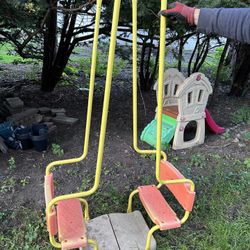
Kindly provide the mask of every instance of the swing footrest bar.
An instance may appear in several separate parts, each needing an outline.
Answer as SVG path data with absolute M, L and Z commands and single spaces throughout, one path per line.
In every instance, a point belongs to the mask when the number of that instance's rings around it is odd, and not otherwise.
M 80 201 L 77 199 L 68 199 L 70 200 L 59 201 L 57 205 L 57 212 L 58 232 L 59 240 L 61 244 L 63 250 L 69 249 L 82 248 L 87 246 L 88 244 L 87 242 L 86 227 L 83 215 L 83 213 Z
M 176 228 L 181 227 L 181 223 L 175 212 L 174 212 L 161 193 L 157 188 L 155 185 L 149 185 L 147 186 L 142 186 L 138 188 L 139 192 L 139 197 L 144 207 L 151 219 L 155 224 L 160 226 L 160 230 L 164 230 Z

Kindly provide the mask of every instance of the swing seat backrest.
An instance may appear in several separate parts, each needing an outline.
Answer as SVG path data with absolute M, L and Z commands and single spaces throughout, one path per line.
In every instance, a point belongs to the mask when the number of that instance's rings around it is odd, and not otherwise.
M 51 172 L 50 174 L 45 176 L 44 188 L 45 192 L 45 197 L 46 207 L 47 207 L 49 203 L 54 197 L 54 188 L 53 175 Z M 51 213 L 49 214 L 46 212 L 47 229 L 51 234 L 55 236 L 58 232 L 57 221 L 56 208 L 53 208 Z
M 80 248 L 86 247 L 87 243 L 86 226 L 84 221 L 81 203 L 79 199 L 69 199 L 65 200 L 62 200 L 58 202 L 56 206 L 53 207 L 51 212 L 46 211 L 47 229 L 49 231 L 50 235 L 54 236 L 58 235 L 58 238 L 61 244 L 62 250 Z M 45 180 L 44 184 L 45 194 L 46 207 L 48 207 L 49 202 L 54 198 L 54 190 L 53 175 L 51 172 L 49 175 L 45 176 Z
M 195 192 L 191 191 L 190 188 L 190 184 L 188 183 L 183 183 L 179 184 L 171 184 L 165 185 L 171 192 L 183 208 L 185 210 L 191 212 L 193 207 L 195 196 Z M 185 179 L 185 178 L 170 162 L 162 160 L 160 164 L 160 176 L 161 180 L 174 180 Z

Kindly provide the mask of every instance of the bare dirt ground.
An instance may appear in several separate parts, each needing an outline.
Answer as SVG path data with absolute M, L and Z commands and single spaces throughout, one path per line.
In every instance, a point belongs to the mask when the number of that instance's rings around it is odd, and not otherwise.
M 37 84 L 30 83 L 21 78 L 21 87 L 12 94 L 20 97 L 24 102 L 26 107 L 36 107 L 65 108 L 68 115 L 74 117 L 79 118 L 79 122 L 73 126 L 59 125 L 56 132 L 50 135 L 49 141 L 50 145 L 46 152 L 40 153 L 33 150 L 11 150 L 5 155 L 0 152 L 0 180 L 2 181 L 11 175 L 15 181 L 9 190 L 0 193 L 1 204 L 0 209 L 14 209 L 21 206 L 31 209 L 44 209 L 44 202 L 43 181 L 46 165 L 54 160 L 70 158 L 79 156 L 83 149 L 83 139 L 86 118 L 87 98 L 88 92 L 80 92 L 74 87 L 58 87 L 53 93 L 47 94 L 41 93 Z M 114 189 L 127 199 L 129 192 L 145 182 L 155 183 L 154 174 L 154 161 L 136 154 L 132 147 L 132 97 L 130 72 L 123 72 L 114 82 L 112 89 L 106 138 L 102 176 L 99 192 L 106 193 Z M 207 156 L 219 153 L 227 157 L 243 160 L 249 155 L 249 141 L 242 140 L 242 134 L 249 130 L 249 125 L 243 123 L 233 124 L 231 118 L 235 111 L 241 107 L 250 105 L 248 98 L 234 98 L 221 95 L 209 109 L 216 122 L 227 129 L 226 135 L 216 135 L 207 131 L 204 145 L 195 148 L 177 151 L 168 150 L 169 160 L 175 163 L 178 157 L 178 168 L 192 179 L 197 175 L 206 175 L 206 171 L 213 171 L 213 163 L 206 161 Z M 60 167 L 56 174 L 57 192 L 62 194 L 86 189 L 92 186 L 96 162 L 99 132 L 103 98 L 103 92 L 100 88 L 95 94 L 93 109 L 89 151 L 86 160 L 75 165 Z M 138 108 L 139 112 L 138 129 L 140 133 L 147 123 L 151 121 L 154 116 L 156 102 L 154 90 L 147 93 L 139 94 Z M 58 144 L 64 151 L 64 155 L 60 157 L 54 155 L 51 149 L 52 142 Z M 192 157 L 202 155 L 200 161 L 206 166 L 201 169 L 198 165 L 191 162 Z M 9 160 L 12 156 L 15 160 L 15 169 L 10 172 Z M 141 147 L 148 147 L 147 145 L 140 143 Z M 8 78 L 1 81 L 5 84 Z M 14 76 L 12 71 L 10 78 Z M 93 213 L 98 213 L 97 209 Z

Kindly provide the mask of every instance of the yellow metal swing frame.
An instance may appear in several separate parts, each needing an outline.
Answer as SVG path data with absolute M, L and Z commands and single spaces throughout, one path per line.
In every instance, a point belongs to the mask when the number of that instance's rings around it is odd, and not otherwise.
M 169 184 L 186 183 L 191 183 L 191 189 L 194 190 L 194 185 L 192 181 L 188 179 L 174 180 L 165 181 L 160 179 L 160 159 L 167 160 L 167 156 L 161 149 L 162 112 L 163 94 L 163 79 L 164 71 L 165 49 L 166 23 L 166 18 L 162 17 L 160 19 L 160 45 L 158 91 L 157 126 L 157 145 L 156 150 L 143 150 L 138 147 L 137 116 L 138 116 L 137 107 L 137 0 L 132 0 L 133 18 L 133 102 L 133 146 L 136 152 L 140 154 L 156 154 L 156 178 L 159 183 L 157 187 L 159 188 L 163 185 Z M 85 198 L 95 193 L 99 186 L 102 167 L 104 147 L 107 123 L 110 95 L 116 43 L 116 39 L 120 10 L 121 0 L 114 0 L 111 35 L 106 78 L 104 97 L 101 124 L 98 151 L 95 174 L 94 185 L 88 190 L 70 194 L 61 195 L 51 199 L 48 204 L 46 210 L 46 214 L 48 215 L 52 213 L 55 206 L 61 201 L 72 199 L 79 199 L 85 208 L 85 219 L 89 220 L 88 204 Z M 92 54 L 92 58 L 89 89 L 87 113 L 83 152 L 80 157 L 51 162 L 46 168 L 46 177 L 58 166 L 76 163 L 84 160 L 88 153 L 90 132 L 92 111 L 95 78 L 97 55 L 99 28 L 101 14 L 102 0 L 96 0 L 96 6 L 95 27 Z M 153 233 L 154 232 L 159 229 L 159 226 L 155 226 L 149 230 L 145 249 L 150 249 L 150 240 Z M 61 248 L 61 243 L 56 241 L 55 237 L 51 233 L 49 236 L 51 244 L 57 248 Z M 139 190 L 135 190 L 130 195 L 128 207 L 128 212 L 132 211 L 132 198 Z M 93 245 L 95 250 L 97 250 L 98 246 L 96 241 L 88 239 L 88 244 Z M 161 0 L 161 10 L 167 9 L 167 0 Z M 181 222 L 184 223 L 187 219 L 190 212 L 186 212 Z

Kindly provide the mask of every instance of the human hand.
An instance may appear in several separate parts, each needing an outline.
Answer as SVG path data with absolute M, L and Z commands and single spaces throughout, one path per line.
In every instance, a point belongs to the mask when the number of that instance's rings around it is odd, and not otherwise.
M 195 23 L 195 19 L 194 14 L 196 9 L 188 6 L 179 2 L 174 2 L 176 3 L 172 3 L 169 5 L 169 9 L 160 11 L 159 14 L 160 15 L 164 15 L 162 16 L 168 17 L 172 20 L 176 21 L 176 20 L 187 23 L 190 25 L 194 25 Z

